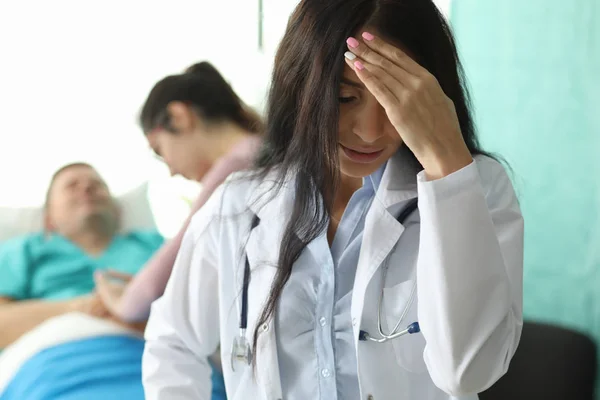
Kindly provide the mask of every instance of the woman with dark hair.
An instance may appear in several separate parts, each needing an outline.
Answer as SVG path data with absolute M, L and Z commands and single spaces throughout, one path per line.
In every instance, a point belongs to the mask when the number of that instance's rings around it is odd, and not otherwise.
M 122 286 L 110 284 L 102 274 L 96 278 L 99 293 L 110 312 L 123 321 L 130 322 L 145 320 L 149 314 L 151 302 L 162 295 L 171 271 L 184 234 L 192 217 L 204 204 L 219 185 L 232 173 L 250 167 L 260 146 L 262 125 L 260 118 L 241 100 L 217 70 L 209 62 L 201 62 L 190 67 L 182 74 L 169 76 L 157 83 L 151 91 L 142 109 L 140 117 L 140 124 L 152 149 L 168 166 L 172 175 L 179 175 L 202 183 L 202 190 L 192 207 L 191 213 L 176 237 L 164 246 L 149 262 L 144 269 L 128 286 L 124 294 Z
M 95 274 L 96 289 L 105 307 L 112 315 L 125 322 L 135 322 L 147 320 L 151 303 L 162 295 L 170 275 L 185 232 L 193 215 L 204 205 L 213 192 L 231 173 L 251 167 L 262 138 L 262 121 L 237 95 L 217 70 L 209 62 L 201 62 L 190 67 L 182 74 L 169 76 L 158 82 L 151 91 L 141 111 L 140 124 L 153 151 L 164 160 L 173 175 L 178 174 L 202 184 L 202 190 L 192 207 L 190 215 L 175 238 L 165 244 L 133 279 L 111 271 Z M 212 386 L 223 382 L 216 369 Z M 212 399 L 223 398 L 216 387 Z M 212 362 L 217 367 L 221 367 L 217 353 Z M 128 281 L 126 285 L 114 283 L 114 279 Z
M 431 0 L 303 0 L 293 13 L 276 57 L 269 101 L 265 143 L 256 173 L 241 175 L 221 187 L 194 220 L 184 239 L 172 277 L 163 298 L 156 302 L 146 333 L 144 380 L 147 399 L 208 398 L 204 386 L 209 374 L 204 359 L 220 344 L 229 399 L 417 399 L 422 400 L 475 399 L 505 373 L 518 343 L 522 325 L 523 219 L 510 181 L 502 166 L 479 147 L 453 38 L 447 24 Z

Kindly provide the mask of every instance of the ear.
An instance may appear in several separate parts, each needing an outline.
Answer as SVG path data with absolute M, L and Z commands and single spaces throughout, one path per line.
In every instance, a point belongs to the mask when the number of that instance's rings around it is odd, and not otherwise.
M 169 115 L 170 119 L 170 123 L 172 127 L 176 132 L 181 133 L 187 133 L 192 131 L 194 127 L 195 123 L 194 114 L 192 109 L 186 104 L 180 101 L 171 101 L 167 106 L 167 111 Z
M 47 208 L 43 210 L 43 228 L 45 232 L 52 232 L 56 229 L 55 228 L 49 215 Z
M 120 231 L 122 227 L 122 209 L 118 202 L 113 197 L 113 202 L 115 213 L 116 221 L 115 219 L 116 225 L 116 231 Z

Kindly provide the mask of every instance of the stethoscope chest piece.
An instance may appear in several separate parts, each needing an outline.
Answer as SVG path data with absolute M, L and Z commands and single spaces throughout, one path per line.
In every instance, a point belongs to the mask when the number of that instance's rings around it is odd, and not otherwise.
M 240 332 L 240 335 L 234 337 L 232 346 L 231 357 L 231 365 L 232 371 L 235 371 L 235 365 L 238 364 L 244 366 L 250 365 L 252 358 L 252 353 L 251 348 L 245 336 L 245 332 Z
M 242 296 L 242 301 L 240 313 L 239 328 L 239 335 L 233 339 L 231 355 L 231 365 L 232 371 L 235 371 L 235 365 L 238 364 L 244 366 L 250 365 L 252 361 L 252 350 L 246 338 L 247 321 L 248 313 L 248 294 L 250 279 L 250 266 L 247 254 L 246 257 L 243 277 Z M 251 231 L 260 223 L 258 216 L 254 216 L 252 222 Z

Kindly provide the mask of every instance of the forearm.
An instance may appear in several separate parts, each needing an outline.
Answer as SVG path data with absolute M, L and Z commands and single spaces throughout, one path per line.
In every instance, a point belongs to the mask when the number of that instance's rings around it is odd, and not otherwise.
M 417 268 L 418 292 L 427 294 L 419 298 L 419 321 L 427 344 L 424 355 L 430 374 L 437 386 L 446 392 L 457 396 L 484 391 L 505 373 L 519 341 L 522 323 L 523 220 L 509 180 L 503 169 L 485 178 L 495 184 L 485 190 L 481 183 L 481 171 L 474 164 L 438 182 L 419 182 L 419 207 L 421 223 L 419 260 Z
M 179 249 L 184 232 L 182 230 L 179 235 L 162 247 L 159 251 L 133 279 L 127 286 L 121 298 L 115 311 L 116 316 L 126 322 L 132 322 L 143 321 L 147 319 L 149 314 L 151 304 L 163 294 Z
M 12 302 L 0 304 L 0 348 L 5 348 L 17 340 L 21 336 L 45 321 L 50 318 L 61 315 L 67 312 L 71 311 L 71 303 L 67 301 L 55 302 L 35 300 Z
M 161 296 L 164 292 L 178 254 L 184 236 L 190 223 L 191 219 L 201 204 L 204 204 L 205 199 L 201 195 L 200 204 L 195 204 L 192 211 L 180 229 L 177 235 L 162 246 L 154 256 L 148 261 L 144 267 L 133 279 L 127 286 L 114 312 L 117 317 L 126 322 L 136 322 L 148 320 L 151 304 Z
M 175 237 L 163 245 L 161 248 L 127 286 L 116 309 L 112 312 L 123 321 L 134 322 L 146 320 L 149 315 L 151 304 L 161 296 L 164 292 L 178 254 L 183 238 L 194 215 L 206 202 L 213 192 L 226 176 L 238 168 L 230 169 L 234 166 L 229 166 L 229 168 L 219 172 L 223 178 L 206 183 L 203 190 L 193 205 L 190 213 Z
M 144 333 L 147 323 L 147 321 L 145 321 L 130 323 L 124 322 L 117 317 L 113 316 L 111 316 L 106 319 L 108 320 L 126 328 L 134 330 L 142 334 Z

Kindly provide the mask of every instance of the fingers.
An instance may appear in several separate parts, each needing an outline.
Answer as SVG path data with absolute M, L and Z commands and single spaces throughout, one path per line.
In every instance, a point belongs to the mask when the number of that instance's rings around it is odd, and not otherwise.
M 109 286 L 110 284 L 103 273 L 97 272 L 94 275 L 94 279 L 96 287 L 96 292 L 99 297 L 103 302 L 110 298 L 110 293 Z
M 350 51 L 345 53 L 346 62 L 352 68 L 363 83 L 371 82 L 367 86 L 371 92 L 386 109 L 390 118 L 398 115 L 398 108 L 405 106 L 412 99 L 438 97 L 443 93 L 436 78 L 412 59 L 403 51 L 365 31 L 363 35 L 364 41 L 360 42 L 356 39 L 351 37 L 347 39 L 347 44 Z M 397 104 L 390 104 L 394 97 Z M 431 103 L 438 103 L 434 99 Z
M 363 40 L 363 44 L 370 50 L 375 53 L 379 54 L 394 64 L 410 73 L 411 74 L 418 77 L 423 75 L 427 71 L 413 59 L 403 50 L 368 32 L 363 32 L 361 36 Z
M 131 281 L 133 279 L 133 275 L 114 270 L 110 269 L 109 268 L 106 272 L 106 273 L 109 277 L 121 280 L 127 282 Z
M 91 315 L 101 318 L 107 317 L 110 313 L 109 312 L 101 301 L 95 301 L 97 302 L 93 302 L 88 312 Z
M 383 107 L 387 110 L 392 110 L 397 107 L 399 101 L 398 97 L 403 90 L 402 85 L 379 68 L 373 65 L 357 59 L 350 59 L 351 57 L 346 56 L 346 62 L 355 72 L 361 81 Z
M 113 284 L 109 282 L 104 274 L 97 272 L 94 276 L 95 281 L 96 285 L 96 295 L 99 299 L 99 306 L 97 307 L 96 316 L 104 316 L 114 314 L 115 308 L 119 300 L 119 294 L 120 292 L 113 290 Z
M 97 294 L 93 294 L 78 298 L 73 301 L 73 311 L 81 312 L 90 315 L 102 318 L 108 315 L 108 311 Z
M 379 67 L 405 86 L 412 87 L 417 83 L 418 79 L 413 73 L 401 65 L 397 64 L 388 56 L 380 53 L 368 46 L 368 41 L 360 41 L 352 37 L 347 39 L 347 45 L 350 52 L 362 60 L 366 62 Z M 373 41 L 380 40 L 374 37 Z M 402 50 L 395 49 L 399 52 Z

